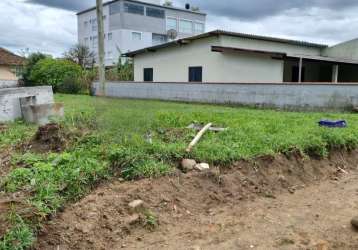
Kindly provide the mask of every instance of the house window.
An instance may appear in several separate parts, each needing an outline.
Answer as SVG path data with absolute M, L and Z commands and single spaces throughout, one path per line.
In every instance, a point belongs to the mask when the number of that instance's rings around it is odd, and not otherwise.
M 152 82 L 153 80 L 153 68 L 144 68 L 143 73 L 144 73 L 143 78 L 145 82 Z
M 172 18 L 168 17 L 166 23 L 167 30 L 172 30 L 170 29 L 178 30 L 177 25 L 177 20 L 176 18 Z
M 144 15 L 144 6 L 135 4 L 127 3 L 125 3 L 124 6 L 124 11 L 128 13 L 142 15 Z
M 146 15 L 152 17 L 164 19 L 165 17 L 165 11 L 160 9 L 148 7 L 146 9 Z
M 113 38 L 113 34 L 112 33 L 108 33 L 108 40 L 112 40 Z
M 202 67 L 189 67 L 189 82 L 202 82 Z
M 195 22 L 194 25 L 194 32 L 197 33 L 203 33 L 205 29 L 204 25 L 203 23 L 199 23 Z
M 119 14 L 120 12 L 120 8 L 121 10 L 120 6 L 121 2 L 119 1 L 115 2 L 114 2 L 110 4 L 109 9 L 110 15 L 112 15 Z
M 142 39 L 142 34 L 139 32 L 132 32 L 132 40 L 135 41 L 141 41 Z
M 167 42 L 167 37 L 166 35 L 158 34 L 154 34 L 153 32 L 152 37 L 152 45 L 157 45 L 162 44 L 166 42 Z
M 193 33 L 193 25 L 192 21 L 184 20 L 180 20 L 179 28 L 179 32 L 182 33 Z

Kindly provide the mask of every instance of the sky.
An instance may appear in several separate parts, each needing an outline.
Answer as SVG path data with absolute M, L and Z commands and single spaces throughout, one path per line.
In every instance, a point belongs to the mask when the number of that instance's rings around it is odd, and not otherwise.
M 201 11 L 208 13 L 206 31 L 221 29 L 240 32 L 301 40 L 332 45 L 347 40 L 358 38 L 358 0 L 219 0 L 173 0 L 175 6 L 182 7 L 188 2 L 199 7 Z M 4 47 L 20 54 L 25 51 L 35 52 L 39 51 L 57 56 L 61 55 L 77 42 L 77 23 L 76 12 L 95 6 L 95 0 L 0 0 L 0 47 Z

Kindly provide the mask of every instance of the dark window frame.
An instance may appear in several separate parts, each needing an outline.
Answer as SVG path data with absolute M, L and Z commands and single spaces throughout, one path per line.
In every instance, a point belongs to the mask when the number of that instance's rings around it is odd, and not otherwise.
M 163 19 L 165 19 L 165 11 L 162 9 L 150 7 L 146 7 L 146 16 L 151 17 Z M 158 14 L 159 14 L 160 12 L 160 15 L 155 15 Z M 153 13 L 158 12 L 155 14 Z
M 153 82 L 154 76 L 154 72 L 153 68 L 144 68 L 143 71 L 143 81 L 146 82 Z
M 132 14 L 143 15 L 145 14 L 145 6 L 143 5 L 128 3 L 124 3 L 124 12 Z
M 190 66 L 188 71 L 189 75 L 189 79 L 188 77 L 189 82 L 202 82 L 203 76 L 203 67 L 201 66 Z
M 121 2 L 114 2 L 109 5 L 109 9 L 110 15 L 112 15 L 119 14 L 121 11 Z

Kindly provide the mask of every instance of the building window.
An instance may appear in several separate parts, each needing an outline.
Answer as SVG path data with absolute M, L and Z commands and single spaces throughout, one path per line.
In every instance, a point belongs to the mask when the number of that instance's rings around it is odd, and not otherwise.
M 109 9 L 110 15 L 112 15 L 119 14 L 120 12 L 121 7 L 120 6 L 121 2 L 119 1 L 115 2 L 114 2 L 110 4 Z
M 152 82 L 153 80 L 153 68 L 144 68 L 144 72 L 142 73 L 144 73 L 143 78 L 145 82 Z
M 202 67 L 189 67 L 189 82 L 202 82 Z
M 135 41 L 141 41 L 142 39 L 142 34 L 139 32 L 132 32 L 132 40 Z
M 291 81 L 294 82 L 299 82 L 299 66 L 292 66 L 292 76 Z M 305 80 L 305 69 L 303 66 L 302 69 L 301 82 L 304 82 Z
M 160 18 L 164 19 L 165 17 L 165 11 L 160 9 L 148 7 L 146 9 L 146 15 L 152 17 Z
M 99 37 L 96 36 L 92 37 L 92 46 L 93 48 L 97 48 L 98 44 L 98 38 Z
M 85 21 L 84 24 L 84 26 L 87 30 L 88 26 L 88 21 Z
M 128 13 L 135 14 L 144 15 L 144 6 L 140 5 L 133 4 L 129 3 L 125 3 L 124 6 L 124 11 Z
M 108 33 L 108 40 L 112 40 L 113 38 L 113 34 L 112 33 Z
M 195 22 L 194 25 L 194 32 L 197 33 L 204 33 L 205 29 L 205 27 L 203 23 L 199 23 Z
M 179 27 L 179 32 L 182 33 L 193 33 L 193 25 L 192 21 L 184 20 L 180 20 Z
M 177 23 L 177 19 L 175 18 L 168 17 L 166 23 L 167 30 L 172 30 L 170 29 L 178 30 L 177 25 L 178 27 Z
M 84 38 L 84 45 L 88 47 L 89 45 L 89 38 L 87 37 L 88 38 Z
M 97 22 L 97 18 L 95 18 L 91 20 L 92 30 L 93 31 L 97 31 L 97 26 L 98 28 Z
M 163 44 L 163 43 L 167 42 L 167 37 L 166 35 L 158 34 L 154 34 L 153 32 L 152 37 L 152 44 L 155 45 Z

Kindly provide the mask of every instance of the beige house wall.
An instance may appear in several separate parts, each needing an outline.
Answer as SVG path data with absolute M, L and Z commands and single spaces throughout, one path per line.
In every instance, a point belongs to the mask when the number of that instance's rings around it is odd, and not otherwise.
M 237 47 L 245 49 L 257 50 L 261 50 L 275 52 L 279 52 L 288 54 L 293 55 L 302 55 L 321 56 L 321 50 L 320 48 L 296 45 L 285 43 L 266 41 L 261 40 L 230 36 L 220 36 L 222 46 L 229 47 Z
M 358 38 L 353 40 L 342 43 L 339 44 L 332 47 L 327 48 L 323 50 L 322 55 L 325 56 L 337 58 L 346 59 L 358 60 Z
M 0 80 L 18 80 L 18 79 L 13 71 L 12 71 L 10 66 L 0 66 Z

